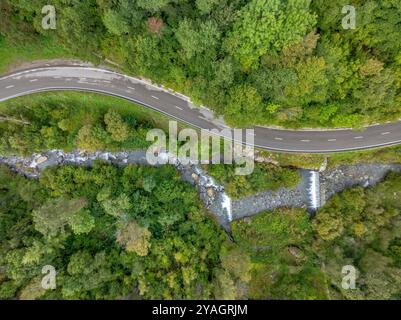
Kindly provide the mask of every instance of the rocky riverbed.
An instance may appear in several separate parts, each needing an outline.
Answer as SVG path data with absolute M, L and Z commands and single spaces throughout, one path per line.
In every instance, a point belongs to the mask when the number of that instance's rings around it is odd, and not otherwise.
M 355 186 L 369 187 L 376 184 L 383 180 L 386 175 L 391 171 L 401 172 L 401 164 L 359 164 L 357 165 L 343 166 L 333 169 L 324 171 L 319 173 L 320 187 L 318 191 L 320 200 L 320 207 L 324 205 L 333 195 L 346 189 Z M 309 213 L 314 214 L 313 209 L 311 209 L 311 198 L 309 192 L 310 185 L 309 181 L 310 171 L 306 170 L 302 170 L 302 179 L 299 185 L 294 189 L 289 189 L 283 188 L 275 192 L 271 191 L 267 191 L 248 197 L 233 202 L 233 220 L 239 219 L 257 214 L 263 211 L 269 211 L 281 207 L 292 207 L 309 208 Z
M 378 183 L 391 171 L 401 172 L 401 164 L 357 164 L 359 165 L 341 166 L 337 168 L 320 173 L 320 181 L 321 197 L 323 204 L 335 194 L 353 186 L 359 186 L 366 187 L 374 185 Z
M 311 172 L 307 170 L 301 170 L 302 180 L 295 189 L 282 188 L 277 191 L 270 190 L 238 200 L 232 201 L 224 191 L 224 186 L 220 185 L 209 176 L 197 165 L 183 165 L 175 159 L 173 163 L 181 175 L 183 180 L 193 185 L 197 190 L 206 208 L 212 213 L 223 228 L 229 232 L 230 221 L 254 215 L 264 211 L 269 211 L 281 207 L 290 207 L 311 208 L 310 180 Z M 65 152 L 60 150 L 51 150 L 46 152 L 38 153 L 27 157 L 13 156 L 0 156 L 0 163 L 6 164 L 14 171 L 30 178 L 37 178 L 43 170 L 50 166 L 67 165 L 74 165 L 91 166 L 95 160 L 102 160 L 121 167 L 131 164 L 148 165 L 145 151 L 115 152 L 95 152 L 91 153 L 80 151 Z M 389 171 L 396 171 L 401 172 L 401 164 L 357 164 L 359 165 L 345 166 L 320 172 L 318 176 L 320 181 L 319 196 L 322 205 L 336 193 L 353 186 L 359 185 L 365 187 L 373 185 L 381 181 Z
M 275 192 L 271 191 L 267 191 L 251 196 L 243 198 L 232 202 L 233 220 L 239 219 L 257 214 L 263 211 L 269 211 L 281 207 L 300 207 L 307 208 L 307 196 L 303 187 L 303 183 L 301 182 L 296 189 L 292 189 L 282 188 Z

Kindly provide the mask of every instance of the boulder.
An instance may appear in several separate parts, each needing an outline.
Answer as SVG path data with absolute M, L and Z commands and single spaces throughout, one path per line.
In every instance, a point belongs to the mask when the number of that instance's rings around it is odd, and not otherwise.
M 197 182 L 199 181 L 199 177 L 196 173 L 192 173 L 191 176 L 194 181 Z
M 48 160 L 49 159 L 45 156 L 40 156 L 37 160 L 36 162 L 38 165 L 43 163 L 44 162 Z
M 213 198 L 215 194 L 215 192 L 213 188 L 210 187 L 206 189 L 206 194 L 207 192 L 208 197 Z

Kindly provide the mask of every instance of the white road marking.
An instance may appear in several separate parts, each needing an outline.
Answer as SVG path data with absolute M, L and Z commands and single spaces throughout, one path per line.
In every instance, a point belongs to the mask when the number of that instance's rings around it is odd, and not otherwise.
M 210 120 L 206 118 L 201 116 L 199 116 L 197 117 L 203 120 L 208 121 Z
M 248 133 L 249 135 L 256 136 L 256 134 L 254 133 Z
M 15 85 L 10 85 L 4 88 L 6 88 L 7 89 L 15 87 L 13 86 Z
M 398 143 L 401 143 L 401 140 L 397 140 L 395 141 L 389 141 L 384 144 L 383 143 L 379 144 L 365 145 L 362 147 L 345 148 L 341 149 L 339 148 L 323 150 L 322 149 L 318 150 L 313 149 L 309 151 L 306 147 L 304 150 L 295 149 L 297 150 L 289 149 L 271 148 L 273 147 L 255 145 L 255 146 L 274 150 L 285 151 L 311 152 L 315 152 L 319 153 L 326 152 L 340 151 L 355 150 L 375 147 L 380 146 L 390 145 Z M 31 73 L 36 71 L 40 71 L 42 69 L 33 69 L 26 71 L 20 73 L 22 74 Z M 57 87 L 51 88 L 53 87 L 49 87 L 45 89 L 52 90 L 57 90 L 58 88 Z M 31 93 L 36 92 L 35 90 L 31 90 L 26 92 L 25 93 L 33 92 Z M 0 78 L 2 80 L 13 76 L 5 76 L 7 77 Z M 0 99 L 0 101 L 6 100 L 7 99 L 11 97 L 8 97 L 4 99 Z M 284 139 L 279 138 L 277 140 L 282 140 Z M 103 92 L 107 93 L 107 91 L 103 90 Z M 330 141 L 336 141 L 336 139 L 334 139 Z M 19 96 L 20 94 L 12 96 Z M 365 137 L 361 137 L 361 139 L 363 138 Z M 380 132 L 376 133 L 379 134 Z
M 356 136 L 358 137 L 354 137 L 354 139 L 363 139 L 363 136 Z
M 310 142 L 310 140 L 301 140 L 301 142 Z
M 328 139 L 329 142 L 333 142 L 338 140 L 337 139 Z
M 392 132 L 385 132 L 381 133 L 381 135 L 387 135 L 391 133 Z
M 128 89 L 135 90 L 135 88 L 131 87 L 128 86 Z
M 155 96 L 152 95 L 151 97 L 157 100 L 159 100 L 159 98 Z
M 174 107 L 178 109 L 180 110 L 183 110 L 181 107 L 177 106 Z
M 284 139 L 282 138 L 275 137 L 274 139 L 280 141 L 282 141 Z

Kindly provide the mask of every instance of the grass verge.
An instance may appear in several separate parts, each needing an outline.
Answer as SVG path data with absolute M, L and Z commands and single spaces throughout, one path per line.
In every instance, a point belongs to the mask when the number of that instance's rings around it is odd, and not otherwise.
M 54 37 L 42 37 L 44 36 L 33 37 L 28 41 L 21 42 L 19 41 L 13 41 L 0 35 L 0 74 L 3 74 L 10 70 L 15 66 L 17 66 L 27 62 L 38 60 L 43 60 L 61 58 L 73 58 L 73 55 L 64 47 L 58 43 Z

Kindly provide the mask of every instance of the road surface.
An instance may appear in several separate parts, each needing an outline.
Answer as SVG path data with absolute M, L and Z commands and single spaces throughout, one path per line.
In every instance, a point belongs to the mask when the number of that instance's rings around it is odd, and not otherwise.
M 145 81 L 104 69 L 80 66 L 54 66 L 50 65 L 21 71 L 1 77 L 0 82 L 0 102 L 16 97 L 39 92 L 59 90 L 74 90 L 96 92 L 123 98 L 150 108 L 197 128 L 208 129 L 229 129 L 221 118 L 215 119 L 213 114 L 209 109 L 194 106 L 186 97 L 169 90 L 151 84 Z M 255 146 L 264 149 L 274 151 L 301 153 L 328 153 L 367 149 L 371 148 L 401 144 L 401 121 L 371 126 L 362 131 L 354 131 L 349 129 L 331 130 L 296 130 L 274 129 L 258 126 L 254 127 L 253 137 Z

